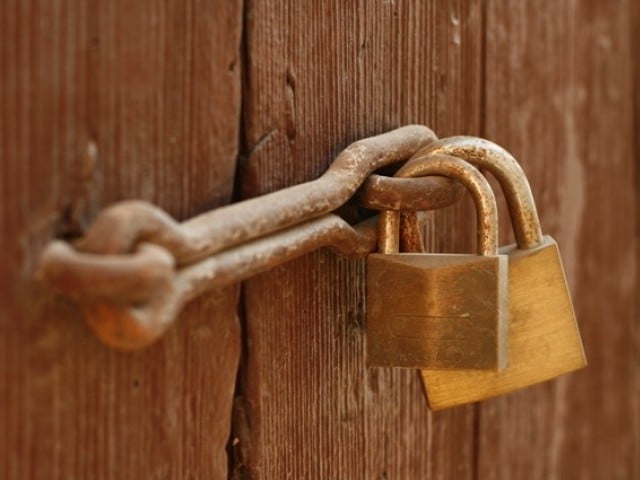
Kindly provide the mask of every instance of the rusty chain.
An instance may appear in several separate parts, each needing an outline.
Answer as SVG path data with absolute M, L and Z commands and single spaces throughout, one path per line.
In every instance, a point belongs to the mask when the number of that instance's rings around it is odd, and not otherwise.
M 325 173 L 317 179 L 281 190 L 210 211 L 178 224 L 163 211 L 143 202 L 122 202 L 106 209 L 100 213 L 83 238 L 76 246 L 78 250 L 89 253 L 112 254 L 130 252 L 139 241 L 150 241 L 171 251 L 178 265 L 188 264 L 244 242 L 276 231 L 335 210 L 349 200 L 367 177 L 379 168 L 405 160 L 421 148 L 436 140 L 436 136 L 429 128 L 418 125 L 410 125 L 379 135 L 354 142 L 339 154 Z
M 355 196 L 361 205 L 369 209 L 421 211 L 441 208 L 455 202 L 460 192 L 460 185 L 442 176 L 404 179 L 375 175 L 374 170 L 403 161 L 438 139 L 428 127 L 411 125 L 353 143 L 340 153 L 325 174 L 315 180 L 208 212 L 179 224 L 159 208 L 142 201 L 121 202 L 101 212 L 83 237 L 72 245 L 61 241 L 52 241 L 42 254 L 39 275 L 55 289 L 77 300 L 85 314 L 87 321 L 104 342 L 114 347 L 128 350 L 144 347 L 160 337 L 171 324 L 184 304 L 207 290 L 240 281 L 321 247 L 327 247 L 340 254 L 353 257 L 361 257 L 374 250 L 377 242 L 377 216 L 354 227 L 332 212 Z

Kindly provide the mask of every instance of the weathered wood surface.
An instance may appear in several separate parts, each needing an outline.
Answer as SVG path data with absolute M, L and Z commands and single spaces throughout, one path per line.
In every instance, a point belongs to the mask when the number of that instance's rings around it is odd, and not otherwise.
M 239 135 L 241 1 L 142 2 L 2 1 L 0 22 L 0 479 L 30 479 L 225 478 L 227 469 L 225 446 L 229 435 L 231 407 L 240 347 L 240 330 L 235 314 L 237 288 L 214 292 L 188 307 L 166 338 L 148 350 L 137 354 L 115 352 L 105 347 L 90 333 L 73 303 L 54 297 L 32 279 L 40 248 L 54 235 L 75 233 L 101 208 L 119 199 L 140 198 L 153 202 L 181 219 L 230 201 Z
M 604 2 L 594 1 L 573 2 L 490 2 L 487 14 L 486 84 L 484 134 L 513 152 L 528 172 L 546 233 L 553 235 L 560 245 L 589 364 L 585 370 L 516 394 L 481 404 L 478 478 L 578 479 L 635 479 L 640 475 L 638 449 L 638 344 L 633 332 L 638 323 L 635 299 L 638 295 L 636 223 L 638 219 L 638 188 L 634 181 L 634 148 L 632 59 L 637 58 L 637 46 L 631 43 L 631 2 Z
M 259 479 L 284 478 L 344 479 L 473 478 L 475 458 L 474 406 L 432 415 L 427 410 L 416 370 L 369 369 L 365 366 L 363 261 L 348 261 L 320 251 L 246 283 L 244 293 L 246 349 L 236 412 L 235 472 Z M 257 1 L 246 5 L 247 80 L 244 95 L 245 160 L 239 182 L 245 195 L 255 195 L 313 178 L 327 168 L 333 157 L 353 140 L 408 123 L 424 123 L 442 134 L 479 134 L 482 57 L 482 5 L 478 2 L 426 2 L 422 3 L 362 2 L 359 6 L 338 0 L 329 2 Z M 465 227 L 473 212 L 466 203 L 438 214 L 434 223 L 444 227 L 432 232 L 431 245 L 458 251 L 469 248 L 473 233 Z
M 244 294 L 246 342 L 235 416 L 235 470 L 252 478 L 499 478 L 503 479 L 638 478 L 638 344 L 634 329 L 637 290 L 637 187 L 634 183 L 632 60 L 638 45 L 631 44 L 631 2 L 591 2 L 413 2 L 360 2 L 356 8 L 343 2 L 324 2 L 313 8 L 303 2 L 254 1 L 247 4 L 247 80 L 244 99 L 246 161 L 239 181 L 246 195 L 255 195 L 314 177 L 326 167 L 335 153 L 353 139 L 407 122 L 425 122 L 442 135 L 457 133 L 483 134 L 513 151 L 529 173 L 546 231 L 555 236 L 561 245 L 590 364 L 588 369 L 566 378 L 479 405 L 428 415 L 415 373 L 367 369 L 364 363 L 362 263 L 342 260 L 322 251 L 246 283 Z M 468 211 L 452 208 L 435 216 L 428 232 L 430 247 L 458 249 L 469 245 Z M 505 241 L 511 240 L 506 219 L 501 225 Z
M 235 181 L 242 196 L 252 196 L 319 176 L 339 150 L 355 139 L 407 123 L 425 123 L 441 134 L 483 134 L 514 152 L 529 173 L 544 226 L 561 245 L 590 364 L 583 372 L 499 399 L 434 414 L 427 412 L 417 372 L 366 368 L 363 332 L 363 264 L 320 251 L 246 283 L 243 294 L 244 352 L 233 417 L 231 473 L 235 478 L 410 479 L 634 479 L 640 475 L 640 375 L 638 361 L 638 180 L 632 96 L 640 76 L 636 59 L 639 44 L 637 2 L 472 0 L 411 2 L 313 2 L 264 0 L 164 2 L 6 1 L 0 20 L 0 479 L 225 478 L 227 467 L 225 451 L 241 336 L 235 317 L 236 288 L 213 292 L 188 307 L 166 338 L 144 353 L 122 354 L 103 347 L 87 329 L 74 305 L 51 294 L 31 279 L 41 247 L 53 236 L 77 233 L 103 206 L 126 197 L 150 200 L 180 219 L 230 201 L 239 137 L 244 157 Z M 426 238 L 430 250 L 464 251 L 472 247 L 472 207 L 469 202 L 431 215 Z M 243 127 L 240 133 L 240 66 L 245 69 Z M 635 126 L 640 114 L 640 96 L 636 94 Z M 239 45 L 244 21 L 244 52 Z

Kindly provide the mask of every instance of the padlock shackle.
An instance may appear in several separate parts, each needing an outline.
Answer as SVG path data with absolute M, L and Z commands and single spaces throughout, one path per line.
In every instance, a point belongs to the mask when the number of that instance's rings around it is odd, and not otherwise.
M 426 156 L 437 155 L 448 155 L 460 158 L 479 168 L 484 168 L 492 173 L 501 186 L 506 200 L 518 247 L 522 249 L 530 249 L 543 244 L 544 240 L 535 203 L 527 177 L 516 159 L 506 150 L 493 142 L 480 138 L 468 136 L 454 136 L 438 140 L 421 149 L 402 167 L 400 171 L 410 173 L 415 169 L 413 165 L 420 164 Z
M 413 177 L 433 175 L 439 175 L 448 177 L 458 181 L 470 191 L 476 207 L 477 223 L 477 236 L 478 254 L 484 256 L 498 255 L 498 216 L 495 196 L 486 178 L 473 166 L 469 163 L 456 157 L 438 154 L 434 155 L 424 156 L 411 162 L 410 168 L 403 167 L 396 173 L 396 177 Z M 381 253 L 396 253 L 398 249 L 398 236 L 400 212 L 396 211 L 386 211 L 381 213 L 380 222 L 380 242 L 379 249 Z
M 391 210 L 380 211 L 378 227 L 378 253 L 391 254 L 399 253 L 399 238 L 400 216 L 400 211 Z

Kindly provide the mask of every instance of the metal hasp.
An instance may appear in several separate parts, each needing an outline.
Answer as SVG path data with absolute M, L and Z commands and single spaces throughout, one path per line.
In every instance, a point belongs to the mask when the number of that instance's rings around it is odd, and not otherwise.
M 148 206 L 135 202 L 123 202 L 108 208 L 99 214 L 82 239 L 75 245 L 77 249 L 86 253 L 110 254 L 130 253 L 138 242 L 149 240 L 171 252 L 178 265 L 189 264 L 226 249 L 333 211 L 348 201 L 368 176 L 379 168 L 406 160 L 417 151 L 438 138 L 429 128 L 418 125 L 410 125 L 354 142 L 339 154 L 325 173 L 317 179 L 258 197 L 246 200 L 207 212 L 179 224 L 158 208 L 151 216 Z
M 458 197 L 460 187 L 449 179 L 438 177 L 399 180 L 371 174 L 378 168 L 403 161 L 438 138 L 425 126 L 411 125 L 353 143 L 339 155 L 324 175 L 315 180 L 208 212 L 179 224 L 159 208 L 142 201 L 127 201 L 111 206 L 99 214 L 84 236 L 72 244 L 54 240 L 44 249 L 38 273 L 49 285 L 78 301 L 88 323 L 105 343 L 119 349 L 131 350 L 145 347 L 160 337 L 172 323 L 184 304 L 209 289 L 237 282 L 321 247 L 328 247 L 343 255 L 362 257 L 376 247 L 376 218 L 354 227 L 331 212 L 348 201 L 365 181 L 358 195 L 366 206 L 391 208 L 408 203 L 423 211 L 451 205 Z

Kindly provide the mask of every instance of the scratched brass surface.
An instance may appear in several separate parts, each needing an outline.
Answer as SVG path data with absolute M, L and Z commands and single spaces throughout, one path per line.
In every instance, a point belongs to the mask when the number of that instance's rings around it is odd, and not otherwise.
M 508 367 L 500 371 L 460 370 L 452 371 L 422 370 L 422 376 L 426 386 L 429 404 L 433 411 L 500 395 L 557 377 L 586 366 L 586 360 L 556 241 L 546 235 L 541 246 L 526 250 L 517 249 L 515 244 L 502 248 L 501 252 L 509 255 L 509 308 Z
M 506 318 L 507 259 L 503 256 L 392 254 L 373 254 L 368 257 L 367 276 L 367 345 L 369 364 L 373 366 L 385 366 L 419 368 L 428 365 L 434 368 L 480 368 L 493 369 L 500 366 L 504 359 L 505 342 L 498 341 L 505 336 L 498 334 L 502 317 Z
M 551 237 L 543 236 L 533 195 L 526 175 L 514 157 L 503 148 L 487 140 L 473 137 L 458 136 L 441 139 L 420 150 L 398 172 L 409 174 L 420 172 L 425 158 L 440 154 L 454 155 L 477 167 L 487 169 L 498 181 L 506 199 L 517 243 L 500 251 L 509 255 L 509 363 L 506 369 L 499 372 L 482 372 L 460 370 L 447 375 L 434 371 L 423 372 L 426 393 L 433 410 L 480 400 L 502 394 L 548 380 L 587 365 L 557 245 Z M 415 217 L 406 217 L 407 223 L 415 223 Z M 418 230 L 409 226 L 406 230 Z

